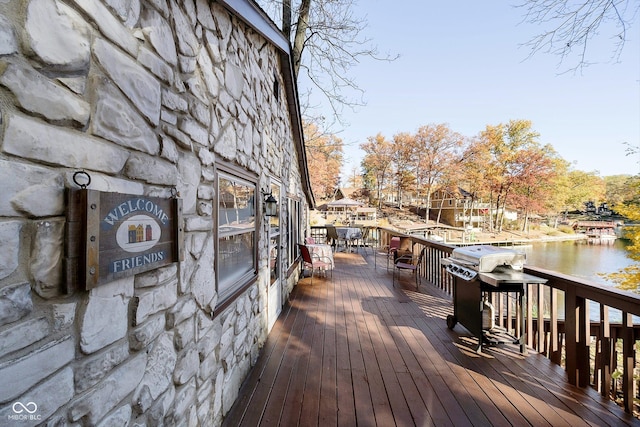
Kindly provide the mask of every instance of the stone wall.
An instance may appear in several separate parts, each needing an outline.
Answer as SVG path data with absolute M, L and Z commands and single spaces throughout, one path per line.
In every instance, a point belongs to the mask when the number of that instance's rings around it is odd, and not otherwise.
M 267 239 L 264 225 L 259 240 L 259 280 L 220 314 L 211 315 L 218 301 L 213 281 L 214 239 L 213 234 L 214 166 L 223 159 L 259 176 L 261 188 L 266 189 L 271 176 L 286 184 L 287 192 L 304 200 L 285 91 L 274 97 L 274 78 L 285 87 L 277 48 L 218 3 L 201 0 L 0 0 L 0 369 L 0 425 L 103 426 L 218 425 L 234 401 L 239 388 L 266 338 Z M 65 188 L 75 187 L 72 177 L 75 171 L 86 170 L 92 178 L 89 189 L 169 198 L 175 188 L 183 200 L 185 261 L 117 281 L 86 291 L 64 294 Z M 295 280 L 287 279 L 287 293 Z

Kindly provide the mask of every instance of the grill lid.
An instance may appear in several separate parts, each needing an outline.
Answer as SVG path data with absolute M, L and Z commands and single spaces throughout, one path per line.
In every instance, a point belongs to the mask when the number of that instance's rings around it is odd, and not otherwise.
M 524 253 L 498 247 L 487 245 L 476 245 L 472 246 L 460 247 L 453 250 L 450 261 L 474 270 L 478 272 L 491 272 L 500 266 L 508 266 L 515 270 L 522 271 L 526 257 Z

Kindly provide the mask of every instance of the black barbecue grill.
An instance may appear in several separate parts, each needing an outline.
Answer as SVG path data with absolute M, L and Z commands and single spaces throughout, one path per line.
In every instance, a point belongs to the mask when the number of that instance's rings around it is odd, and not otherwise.
M 525 293 L 527 284 L 545 283 L 546 280 L 523 272 L 526 254 L 512 250 L 486 245 L 476 245 L 453 249 L 451 257 L 441 259 L 441 264 L 454 279 L 454 290 L 453 294 L 454 314 L 447 317 L 447 325 L 451 330 L 459 323 L 472 333 L 478 340 L 477 352 L 481 351 L 483 342 L 489 344 L 513 343 L 519 344 L 521 353 L 526 354 L 526 344 L 524 323 L 525 317 Z M 490 312 L 491 306 L 487 302 L 490 293 L 517 293 L 518 315 L 521 334 L 518 338 L 509 335 L 506 330 L 493 326 L 494 314 Z

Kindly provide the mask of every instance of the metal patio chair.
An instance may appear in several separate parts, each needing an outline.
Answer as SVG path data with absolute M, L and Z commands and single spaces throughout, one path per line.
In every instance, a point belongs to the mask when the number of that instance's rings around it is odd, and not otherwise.
M 331 261 L 328 257 L 322 257 L 316 254 L 312 254 L 307 246 L 302 244 L 298 244 L 304 263 L 304 266 L 311 269 L 311 284 L 313 284 L 313 276 L 316 269 L 324 271 L 326 278 L 326 271 L 330 270 L 332 275 L 333 265 Z

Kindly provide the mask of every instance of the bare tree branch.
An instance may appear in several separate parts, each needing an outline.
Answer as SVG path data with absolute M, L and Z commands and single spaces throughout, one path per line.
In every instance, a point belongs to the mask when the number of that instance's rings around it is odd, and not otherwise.
M 636 0 L 526 0 L 515 7 L 526 10 L 523 21 L 540 25 L 544 28 L 542 32 L 523 45 L 530 48 L 529 58 L 539 52 L 544 52 L 558 55 L 560 59 L 559 64 L 576 61 L 567 71 L 578 71 L 592 64 L 589 58 L 589 43 L 594 37 L 607 36 L 612 40 L 612 54 L 610 60 L 615 62 L 619 60 L 627 38 L 627 32 L 632 23 L 637 19 L 640 8 L 640 1 Z
M 321 94 L 327 99 L 337 121 L 341 124 L 342 108 L 347 107 L 354 109 L 365 104 L 363 97 L 364 91 L 350 74 L 351 68 L 355 66 L 365 57 L 383 61 L 392 61 L 398 57 L 391 55 L 380 55 L 371 40 L 363 35 L 367 25 L 367 19 L 354 16 L 353 11 L 356 0 L 261 0 L 257 3 L 277 22 L 282 22 L 284 32 L 292 42 L 294 66 L 295 72 L 299 77 L 302 72 Z M 303 111 L 309 112 L 312 108 L 308 105 L 303 107 Z M 293 17 L 284 17 L 288 10 Z

